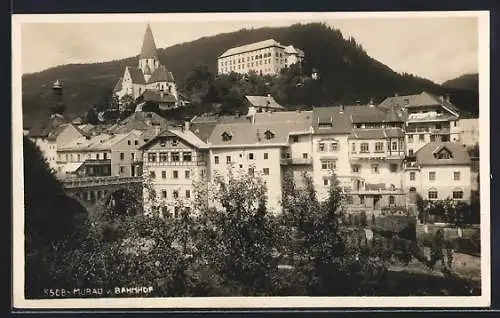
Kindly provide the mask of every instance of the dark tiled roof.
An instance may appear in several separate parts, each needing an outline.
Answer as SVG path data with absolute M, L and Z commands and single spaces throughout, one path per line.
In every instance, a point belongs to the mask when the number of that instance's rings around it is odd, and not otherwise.
M 140 56 L 140 58 L 153 58 L 157 55 L 157 51 L 154 39 L 150 25 L 148 23 L 144 37 L 141 51 Z
M 249 96 L 245 96 L 245 97 L 252 106 L 257 107 L 264 107 L 278 109 L 284 109 L 284 107 L 283 106 L 278 104 L 272 96 L 257 96 L 247 95 Z
M 137 67 L 134 67 L 128 66 L 128 70 L 129 70 L 132 82 L 136 84 L 146 84 L 145 80 L 144 75 L 141 69 Z
M 385 131 L 383 128 L 378 128 L 376 129 L 353 129 L 351 136 L 348 138 L 355 139 L 383 139 L 387 138 L 387 134 L 386 136 Z
M 157 90 L 153 90 L 147 89 L 141 96 L 144 101 L 147 101 L 159 103 L 174 103 L 177 101 L 175 97 L 175 96 L 166 92 L 162 92 Z
M 56 115 L 52 118 L 48 118 L 42 119 L 34 125 L 29 130 L 28 137 L 48 137 L 50 133 L 54 131 L 58 127 L 69 122 L 61 115 Z
M 351 107 L 358 107 L 354 106 L 344 107 L 344 109 L 341 113 L 341 106 L 335 106 L 333 107 L 318 107 L 313 109 L 313 119 L 312 123 L 313 129 L 315 134 L 349 134 L 352 129 L 351 117 L 352 109 L 348 109 Z M 319 128 L 319 122 L 332 123 L 332 127 Z
M 433 142 L 425 145 L 421 148 L 415 153 L 416 159 L 419 165 L 423 166 L 428 165 L 470 165 L 471 161 L 470 157 L 465 147 L 463 147 L 460 143 L 446 142 Z M 444 149 L 448 150 L 452 155 L 452 159 L 437 159 L 434 155 Z
M 114 133 L 122 133 L 129 132 L 133 130 L 140 130 L 142 131 L 151 129 L 151 127 L 156 126 L 163 128 L 165 128 L 168 124 L 166 119 L 153 112 L 135 112 L 123 120 L 119 123 L 109 128 L 109 130 Z
M 153 73 L 149 79 L 147 83 L 164 82 L 174 82 L 173 74 L 167 70 L 167 69 L 164 65 L 160 65 Z

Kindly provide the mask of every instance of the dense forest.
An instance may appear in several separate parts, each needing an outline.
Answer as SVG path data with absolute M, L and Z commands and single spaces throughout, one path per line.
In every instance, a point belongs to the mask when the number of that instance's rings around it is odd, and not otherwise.
M 277 89 L 280 78 L 273 79 L 268 93 L 286 92 L 275 97 L 286 106 L 305 104 L 309 106 L 342 103 L 367 102 L 372 98 L 377 102 L 388 96 L 408 94 L 417 94 L 424 90 L 440 95 L 450 93 L 453 102 L 464 111 L 475 114 L 478 110 L 477 92 L 443 87 L 425 79 L 408 74 L 396 73 L 387 66 L 370 57 L 361 46 L 352 38 L 345 39 L 340 31 L 319 23 L 298 24 L 287 27 L 275 28 L 245 29 L 235 32 L 222 34 L 172 46 L 165 49 L 159 49 L 159 58 L 175 76 L 181 91 L 189 90 L 189 78 L 196 69 L 202 67 L 214 77 L 216 73 L 216 58 L 228 48 L 272 38 L 285 45 L 291 44 L 302 49 L 307 59 L 297 75 L 288 77 L 289 82 L 281 83 L 281 89 Z M 123 73 L 125 66 L 137 64 L 137 56 L 115 61 L 91 64 L 76 64 L 59 66 L 41 72 L 23 75 L 22 84 L 24 125 L 29 126 L 47 115 L 51 101 L 51 84 L 58 79 L 65 85 L 64 100 L 67 117 L 80 116 L 93 107 L 108 103 L 113 88 L 118 79 Z M 317 70 L 321 79 L 308 86 L 297 85 L 297 81 L 309 76 L 313 68 Z M 226 87 L 227 92 L 238 90 L 240 95 L 247 92 Z M 213 102 L 224 102 L 219 95 Z M 238 98 L 233 98 L 232 103 L 238 102 Z
M 465 74 L 453 79 L 451 79 L 443 83 L 442 86 L 449 88 L 460 89 L 465 90 L 469 90 L 478 92 L 479 90 L 479 74 L 475 73 L 476 74 Z

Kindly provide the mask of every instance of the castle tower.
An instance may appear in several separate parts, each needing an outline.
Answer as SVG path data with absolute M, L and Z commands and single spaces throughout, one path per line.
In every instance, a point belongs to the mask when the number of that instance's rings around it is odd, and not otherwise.
M 150 25 L 149 26 L 149 22 L 147 25 L 139 58 L 139 67 L 145 75 L 145 80 L 148 81 L 151 75 L 159 66 L 159 61 L 157 55 L 157 50 L 156 46 Z

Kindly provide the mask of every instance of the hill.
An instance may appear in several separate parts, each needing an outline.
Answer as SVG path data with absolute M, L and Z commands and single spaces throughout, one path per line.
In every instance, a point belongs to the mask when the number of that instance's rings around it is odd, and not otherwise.
M 193 68 L 200 65 L 206 65 L 211 73 L 216 73 L 216 58 L 228 48 L 272 38 L 283 44 L 292 44 L 305 52 L 306 60 L 306 73 L 315 67 L 321 75 L 321 87 L 308 94 L 301 94 L 300 101 L 293 92 L 279 101 L 286 105 L 301 104 L 329 105 L 335 103 L 351 103 L 357 100 L 365 103 L 371 98 L 380 101 L 387 96 L 419 93 L 424 90 L 441 95 L 447 92 L 451 94 L 452 100 L 458 107 L 468 112 L 477 113 L 478 106 L 477 95 L 468 91 L 442 87 L 431 81 L 408 74 L 396 73 L 387 66 L 370 57 L 360 45 L 352 38 L 345 39 L 340 31 L 318 23 L 304 25 L 298 24 L 287 27 L 275 28 L 243 29 L 239 31 L 201 38 L 191 42 L 179 44 L 159 50 L 159 58 L 174 75 L 182 92 L 185 80 Z M 65 85 L 64 102 L 67 108 L 65 115 L 70 118 L 82 114 L 95 105 L 106 103 L 117 80 L 121 76 L 126 65 L 137 65 L 138 56 L 109 62 L 90 64 L 74 64 L 55 67 L 41 72 L 22 75 L 22 86 L 24 126 L 29 126 L 42 118 L 46 117 L 51 100 L 51 83 L 58 79 Z
M 475 73 L 473 74 L 465 74 L 453 79 L 447 81 L 442 84 L 443 87 L 452 88 L 456 89 L 469 90 L 477 92 L 479 91 L 479 82 L 478 75 L 480 74 Z

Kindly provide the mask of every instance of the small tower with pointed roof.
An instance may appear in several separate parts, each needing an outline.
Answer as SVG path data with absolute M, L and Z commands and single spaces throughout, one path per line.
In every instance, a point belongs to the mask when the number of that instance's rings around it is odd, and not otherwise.
M 143 41 L 142 47 L 139 58 L 139 67 L 142 71 L 144 75 L 146 83 L 148 81 L 151 75 L 159 66 L 159 60 L 157 56 L 157 50 L 153 34 L 149 23 L 148 22 L 146 29 Z

